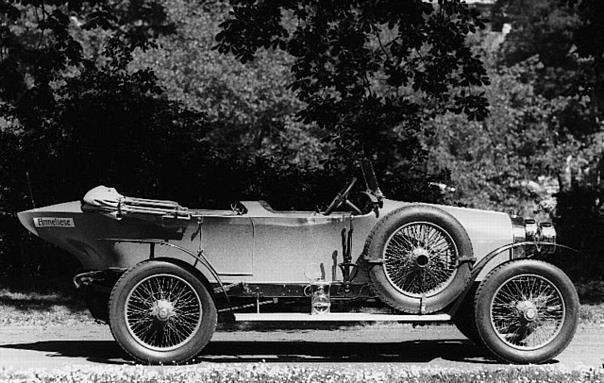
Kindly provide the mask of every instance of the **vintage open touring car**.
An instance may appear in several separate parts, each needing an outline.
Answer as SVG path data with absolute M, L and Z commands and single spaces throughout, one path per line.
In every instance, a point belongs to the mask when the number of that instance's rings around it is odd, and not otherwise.
M 233 204 L 230 210 L 187 209 L 175 202 L 121 196 L 115 189 L 100 186 L 90 191 L 80 200 L 20 212 L 19 219 L 29 231 L 75 255 L 87 271 L 74 277 L 75 284 L 89 291 L 91 312 L 96 317 L 107 321 L 117 342 L 132 358 L 145 363 L 182 363 L 196 356 L 211 339 L 218 320 L 301 322 L 393 321 L 419 323 L 452 321 L 471 340 L 485 347 L 501 360 L 516 363 L 537 363 L 549 360 L 565 349 L 575 333 L 578 316 L 578 296 L 570 280 L 560 269 L 537 258 L 552 254 L 560 245 L 555 244 L 556 230 L 549 224 L 489 211 L 388 200 L 381 194 L 370 162 L 361 162 L 366 190 L 360 193 L 352 193 L 356 178 L 342 189 L 324 211 L 275 211 L 264 201 L 242 201 Z

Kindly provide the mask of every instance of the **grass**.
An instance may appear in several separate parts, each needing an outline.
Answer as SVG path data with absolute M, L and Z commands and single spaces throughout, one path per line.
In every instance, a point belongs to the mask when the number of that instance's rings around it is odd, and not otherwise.
M 600 280 L 598 281 L 592 281 L 581 283 L 576 283 L 575 286 L 580 297 L 582 303 L 587 303 L 596 304 L 604 302 L 604 280 Z
M 393 366 L 360 368 L 354 365 L 332 367 L 290 366 L 269 365 L 262 364 L 228 366 L 211 364 L 183 367 L 168 367 L 150 368 L 142 366 L 92 367 L 69 368 L 58 370 L 38 370 L 16 371 L 8 369 L 0 370 L 0 381 L 56 383 L 62 382 L 77 383 L 81 382 L 110 383 L 150 382 L 155 383 L 190 382 L 252 382 L 282 383 L 297 382 L 316 383 L 323 382 L 335 383 L 378 382 L 400 382 L 417 383 L 422 382 L 441 383 L 472 383 L 476 382 L 495 383 L 513 382 L 540 383 L 568 382 L 583 383 L 604 383 L 604 369 L 567 370 L 545 366 L 512 367 L 493 370 L 481 369 L 468 370 L 464 369 L 428 368 L 401 366 Z
M 69 297 L 56 293 L 24 293 L 12 292 L 6 289 L 0 289 L 0 326 L 40 326 L 63 325 L 90 324 L 95 322 L 82 302 L 74 298 Z
M 591 325 L 600 326 L 604 327 L 604 304 L 600 303 L 601 304 L 585 304 L 581 305 L 579 315 L 579 323 L 585 325 Z

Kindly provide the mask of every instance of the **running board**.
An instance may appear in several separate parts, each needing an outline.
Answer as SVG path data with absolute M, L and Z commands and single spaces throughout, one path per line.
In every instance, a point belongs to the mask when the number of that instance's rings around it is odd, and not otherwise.
M 375 321 L 398 322 L 446 322 L 451 320 L 451 316 L 447 314 L 415 315 L 382 314 L 360 313 L 336 313 L 316 314 L 314 315 L 302 313 L 234 313 L 235 321 L 252 322 L 252 321 L 275 322 L 371 322 Z

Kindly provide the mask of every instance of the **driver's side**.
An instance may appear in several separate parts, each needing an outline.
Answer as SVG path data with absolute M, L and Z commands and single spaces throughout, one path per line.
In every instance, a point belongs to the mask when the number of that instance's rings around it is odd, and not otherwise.
M 363 211 L 348 199 L 350 193 L 352 189 L 355 185 L 358 179 L 355 176 L 349 183 L 342 188 L 322 213 L 324 215 L 329 215 L 336 209 L 345 204 L 347 206 L 352 209 L 353 214 L 358 215 L 362 215 Z
M 373 168 L 369 160 L 362 160 L 361 165 L 366 186 L 366 191 L 351 193 L 358 180 L 355 176 L 338 192 L 324 210 L 317 208 L 315 214 L 319 214 L 328 216 L 338 209 L 349 212 L 353 215 L 365 215 L 375 211 L 376 216 L 379 216 L 379 210 L 383 205 L 383 195 L 379 189 Z M 283 214 L 305 214 L 308 212 L 286 211 L 275 211 L 264 201 L 258 201 L 261 206 L 268 212 Z M 237 215 L 245 215 L 248 211 L 247 207 L 240 202 L 231 204 L 231 210 Z
M 335 210 L 342 206 L 350 209 L 353 215 L 363 215 L 374 211 L 377 217 L 379 214 L 379 210 L 383 205 L 383 201 L 384 197 L 378 185 L 377 180 L 371 161 L 366 158 L 361 161 L 361 167 L 366 186 L 366 191 L 357 193 L 351 197 L 350 194 L 357 181 L 355 176 L 350 182 L 341 189 L 324 211 L 320 212 L 324 215 L 329 215 Z

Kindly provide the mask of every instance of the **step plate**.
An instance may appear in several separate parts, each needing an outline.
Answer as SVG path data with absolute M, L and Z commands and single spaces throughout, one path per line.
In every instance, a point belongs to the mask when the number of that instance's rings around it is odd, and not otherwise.
M 336 313 L 316 314 L 314 315 L 302 313 L 234 313 L 235 320 L 247 322 L 257 321 L 272 322 L 371 322 L 375 321 L 384 322 L 445 322 L 452 320 L 449 314 L 414 315 L 374 314 L 362 313 Z

